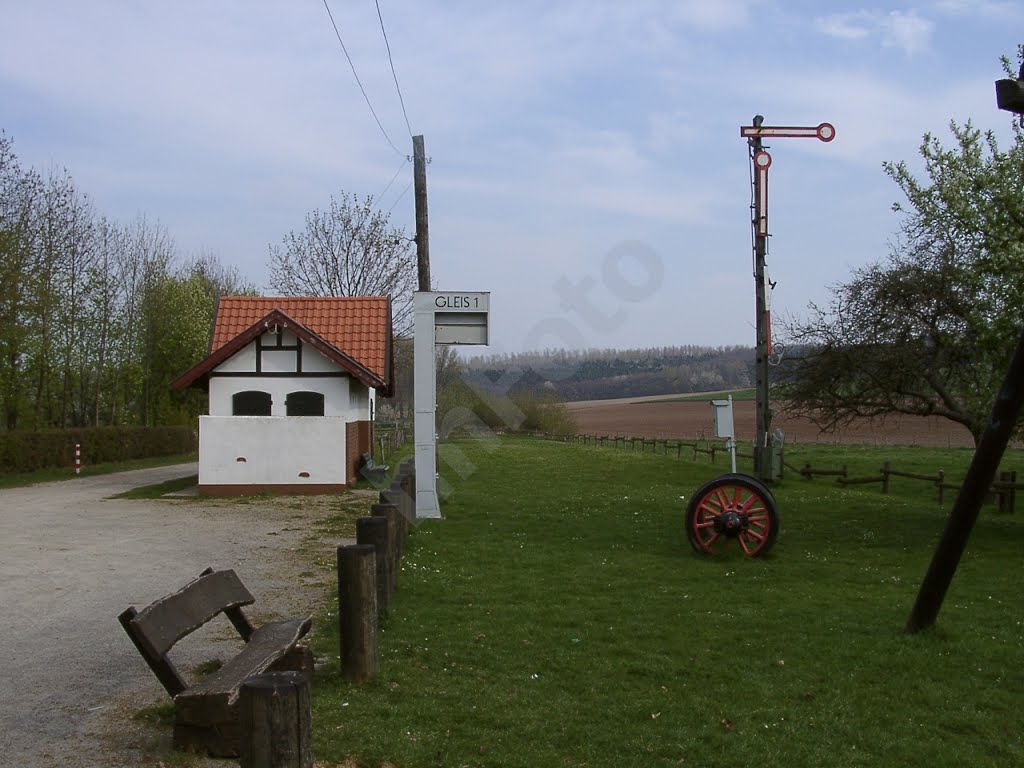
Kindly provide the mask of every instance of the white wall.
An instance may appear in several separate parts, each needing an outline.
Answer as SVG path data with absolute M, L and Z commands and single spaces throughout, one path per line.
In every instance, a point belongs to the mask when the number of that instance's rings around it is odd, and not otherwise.
M 346 419 L 334 417 L 231 417 L 201 416 L 200 421 L 199 452 L 199 485 L 274 484 L 346 484 Z

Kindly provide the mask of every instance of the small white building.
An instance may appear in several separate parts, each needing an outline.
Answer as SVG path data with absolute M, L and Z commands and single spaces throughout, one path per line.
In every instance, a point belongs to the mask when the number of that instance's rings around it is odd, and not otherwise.
M 361 454 L 371 452 L 374 393 L 389 397 L 393 388 L 393 347 L 390 298 L 384 297 L 338 297 L 322 298 L 230 296 L 219 299 L 208 356 L 172 383 L 173 388 L 200 387 L 209 393 L 209 415 L 199 417 L 199 492 L 207 496 L 262 493 L 323 493 L 343 490 L 358 478 Z

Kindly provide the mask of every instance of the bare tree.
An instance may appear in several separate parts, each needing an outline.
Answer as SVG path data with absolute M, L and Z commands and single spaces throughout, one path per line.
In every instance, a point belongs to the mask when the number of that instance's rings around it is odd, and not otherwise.
M 375 210 L 371 197 L 361 201 L 355 196 L 342 196 L 338 199 L 331 197 L 328 211 L 317 209 L 306 215 L 304 229 L 288 233 L 280 244 L 269 246 L 270 287 L 284 295 L 299 296 L 391 296 L 393 323 L 396 335 L 408 335 L 412 324 L 412 299 L 417 283 L 415 255 L 403 230 L 391 227 L 387 215 Z

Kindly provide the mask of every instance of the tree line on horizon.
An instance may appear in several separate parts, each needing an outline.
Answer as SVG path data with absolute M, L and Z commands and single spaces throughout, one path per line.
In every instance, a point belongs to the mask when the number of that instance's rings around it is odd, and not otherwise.
M 711 391 L 751 387 L 754 380 L 754 349 L 743 346 L 720 346 L 680 345 L 682 346 L 626 349 L 558 349 L 472 358 L 463 363 L 465 377 L 483 386 L 489 381 L 516 379 L 513 391 L 571 401 Z

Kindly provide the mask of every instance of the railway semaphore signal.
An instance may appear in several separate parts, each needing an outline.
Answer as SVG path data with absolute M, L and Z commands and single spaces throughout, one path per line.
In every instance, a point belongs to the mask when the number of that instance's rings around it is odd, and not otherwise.
M 822 122 L 815 126 L 767 126 L 763 124 L 764 116 L 756 115 L 749 126 L 740 126 L 740 136 L 747 139 L 753 171 L 754 200 L 752 222 L 754 241 L 754 273 L 756 297 L 756 426 L 754 453 L 754 472 L 761 481 L 773 481 L 782 477 L 782 456 L 773 443 L 768 383 L 768 361 L 771 353 L 770 322 L 765 267 L 768 233 L 768 173 L 773 159 L 764 147 L 763 140 L 779 138 L 811 138 L 830 143 L 836 137 L 836 129 L 830 122 Z

